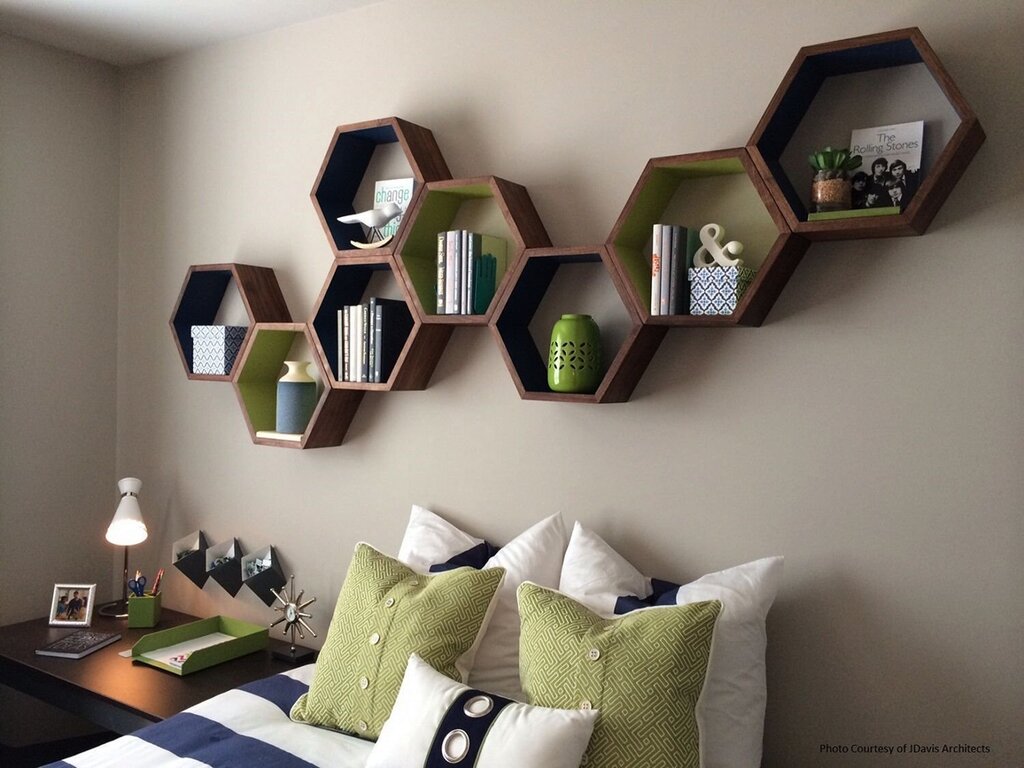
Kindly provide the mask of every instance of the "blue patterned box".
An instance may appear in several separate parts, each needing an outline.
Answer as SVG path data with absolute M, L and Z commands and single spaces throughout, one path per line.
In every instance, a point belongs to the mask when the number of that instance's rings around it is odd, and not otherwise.
M 690 284 L 690 315 L 728 315 L 734 312 L 740 300 L 756 275 L 756 271 L 745 267 L 733 266 L 726 267 L 716 266 L 689 268 L 688 273 Z
M 247 329 L 245 326 L 201 325 L 195 325 L 190 328 L 193 344 L 192 357 L 192 374 L 225 375 L 229 374 L 244 341 Z

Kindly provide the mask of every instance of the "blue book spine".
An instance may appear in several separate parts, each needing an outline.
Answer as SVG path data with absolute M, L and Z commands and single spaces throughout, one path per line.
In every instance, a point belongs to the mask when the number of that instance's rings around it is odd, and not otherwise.
M 383 352 L 382 333 L 383 317 L 383 307 L 379 301 L 373 299 L 374 304 L 373 327 L 373 345 L 375 352 L 373 355 L 373 376 L 372 381 L 376 383 L 381 383 L 382 379 L 381 375 L 382 371 L 381 361 Z

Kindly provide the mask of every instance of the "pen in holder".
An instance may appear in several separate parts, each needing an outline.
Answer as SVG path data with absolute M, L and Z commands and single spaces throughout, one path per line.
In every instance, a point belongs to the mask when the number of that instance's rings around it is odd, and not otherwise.
M 147 628 L 156 626 L 160 619 L 161 613 L 161 593 L 147 593 L 141 596 L 131 594 L 128 599 L 128 614 L 127 627 L 132 628 Z

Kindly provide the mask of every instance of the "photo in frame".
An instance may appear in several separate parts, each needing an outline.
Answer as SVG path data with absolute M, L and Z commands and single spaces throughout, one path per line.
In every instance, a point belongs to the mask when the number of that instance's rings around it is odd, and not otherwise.
M 49 625 L 54 626 L 85 627 L 90 626 L 94 609 L 96 584 L 58 584 L 54 585 L 51 607 L 49 614 Z

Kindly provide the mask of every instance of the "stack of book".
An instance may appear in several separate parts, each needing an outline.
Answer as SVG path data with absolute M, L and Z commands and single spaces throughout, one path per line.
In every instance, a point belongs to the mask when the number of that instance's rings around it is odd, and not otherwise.
M 505 239 L 462 230 L 453 230 L 437 233 L 437 275 L 436 314 L 485 314 L 507 266 L 507 256 Z
M 673 225 L 654 224 L 652 236 L 651 295 L 650 315 L 688 314 L 689 301 L 689 283 L 687 277 L 688 270 L 693 264 L 693 256 L 700 245 L 699 230 Z
M 413 325 L 412 317 L 405 301 L 373 297 L 360 305 L 345 305 L 338 312 L 338 380 L 346 382 L 382 383 L 387 381 Z

